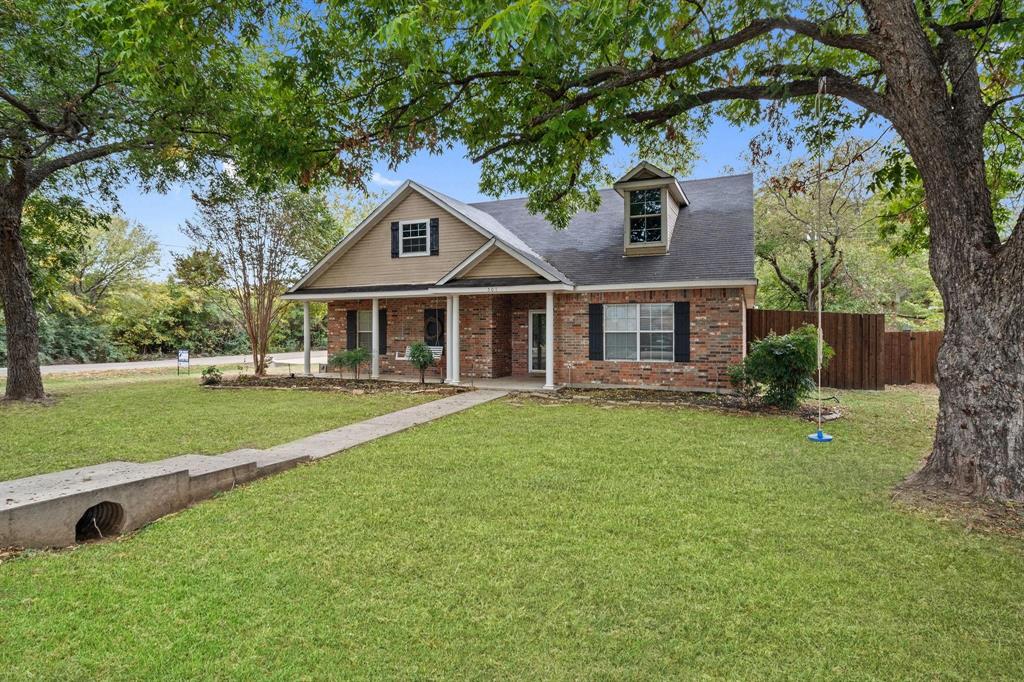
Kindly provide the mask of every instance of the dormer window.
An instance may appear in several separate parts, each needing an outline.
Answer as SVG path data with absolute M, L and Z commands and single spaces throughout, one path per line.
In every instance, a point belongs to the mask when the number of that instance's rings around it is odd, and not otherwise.
M 663 238 L 662 223 L 662 192 L 660 188 L 633 190 L 629 192 L 629 240 L 631 244 L 661 243 Z

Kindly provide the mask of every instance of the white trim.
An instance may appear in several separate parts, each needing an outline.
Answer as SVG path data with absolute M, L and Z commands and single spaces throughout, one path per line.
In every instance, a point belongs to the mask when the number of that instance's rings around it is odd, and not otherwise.
M 546 309 L 530 309 L 528 312 L 528 338 L 527 349 L 528 373 L 535 374 L 543 373 L 545 369 L 537 369 L 533 368 L 532 363 L 533 358 L 532 353 L 533 334 L 534 322 L 534 315 L 539 314 L 546 314 Z
M 672 177 L 672 175 L 649 162 L 645 160 L 641 160 L 615 183 L 616 184 L 627 182 L 631 180 L 637 174 L 642 171 L 647 171 L 663 179 L 667 179 Z
M 635 188 L 668 187 L 674 198 L 681 206 L 688 206 L 690 202 L 681 187 L 676 177 L 646 161 L 641 161 L 612 185 L 619 194 L 624 196 L 623 190 L 627 190 Z M 634 176 L 644 170 L 650 172 L 658 177 L 654 179 L 631 180 Z
M 398 240 L 399 250 L 399 257 L 414 257 L 429 256 L 431 253 L 431 237 L 430 218 L 420 218 L 422 219 L 400 220 L 399 223 Z M 426 242 L 426 250 L 421 252 L 416 252 L 406 253 L 404 250 L 404 241 L 403 228 L 407 225 L 417 225 L 422 224 L 426 225 L 426 230 L 425 234 Z
M 555 282 L 548 284 L 518 285 L 491 287 L 436 287 L 426 284 L 422 289 L 388 291 L 370 290 L 360 292 L 338 293 L 288 293 L 281 296 L 282 300 L 309 301 L 354 300 L 376 297 L 381 298 L 409 298 L 463 294 L 521 293 L 554 291 L 561 292 L 604 292 L 685 289 L 738 288 L 758 285 L 756 279 L 749 280 L 702 280 L 640 283 L 632 284 L 572 285 Z
M 657 282 L 647 282 L 623 284 L 578 285 L 573 287 L 574 291 L 584 292 L 589 291 L 623 291 L 646 290 L 677 289 L 722 288 L 736 288 L 745 286 L 756 285 L 757 279 L 741 280 L 700 280 Z

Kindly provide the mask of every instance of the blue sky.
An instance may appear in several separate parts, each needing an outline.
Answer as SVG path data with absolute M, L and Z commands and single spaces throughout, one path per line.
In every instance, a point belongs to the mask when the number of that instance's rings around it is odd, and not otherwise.
M 169 270 L 172 253 L 180 253 L 189 249 L 189 242 L 178 228 L 194 214 L 194 207 L 188 186 L 177 186 L 165 194 L 140 192 L 139 188 L 128 186 L 119 193 L 122 212 L 127 219 L 139 222 L 156 235 L 161 248 L 162 259 L 161 266 L 154 276 L 161 277 Z M 478 190 L 479 169 L 466 158 L 462 148 L 456 148 L 441 156 L 417 155 L 394 171 L 381 167 L 377 168 L 369 185 L 371 190 L 388 192 L 406 179 L 411 179 L 468 202 L 488 198 Z M 692 177 L 707 177 L 748 170 L 748 164 L 743 158 L 748 149 L 748 142 L 757 130 L 739 130 L 719 120 L 711 128 L 703 146 L 701 158 L 694 166 Z M 630 150 L 622 145 L 608 159 L 608 166 L 612 173 L 625 171 L 638 160 Z

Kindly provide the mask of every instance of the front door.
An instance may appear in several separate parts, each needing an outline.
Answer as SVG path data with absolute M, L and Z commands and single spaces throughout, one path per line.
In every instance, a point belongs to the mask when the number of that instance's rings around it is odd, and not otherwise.
M 546 370 L 546 313 L 542 311 L 530 311 L 529 318 L 529 346 L 528 350 L 529 372 L 542 372 Z

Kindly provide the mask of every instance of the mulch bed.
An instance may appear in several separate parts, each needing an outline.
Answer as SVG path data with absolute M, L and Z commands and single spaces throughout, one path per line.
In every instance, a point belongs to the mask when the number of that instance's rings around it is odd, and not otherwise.
M 356 394 L 406 393 L 452 395 L 473 389 L 432 383 L 425 384 L 377 380 L 359 380 L 343 378 L 270 375 L 262 377 L 256 377 L 252 375 L 241 375 L 223 379 L 220 384 L 206 387 L 213 389 L 234 389 L 247 388 L 289 390 L 338 391 Z
M 633 405 L 668 407 L 683 406 L 746 414 L 760 414 L 794 416 L 813 421 L 817 420 L 817 405 L 806 404 L 793 411 L 783 410 L 745 399 L 736 395 L 699 392 L 620 388 L 611 389 L 589 388 L 563 388 L 554 392 L 534 392 L 517 394 L 515 398 L 551 404 L 566 403 L 593 404 L 604 406 Z M 832 403 L 823 406 L 823 419 L 830 421 L 840 418 L 842 414 L 837 404 Z

